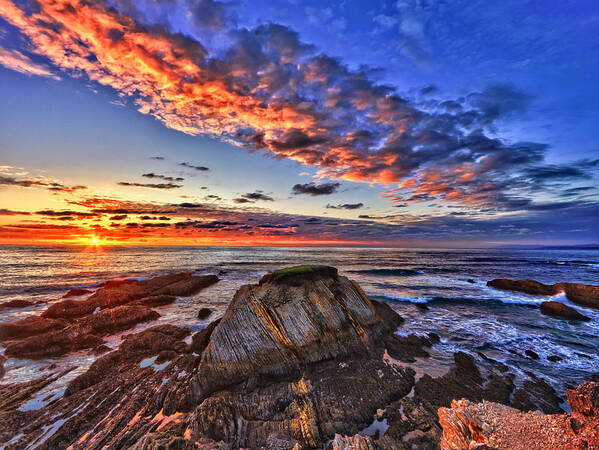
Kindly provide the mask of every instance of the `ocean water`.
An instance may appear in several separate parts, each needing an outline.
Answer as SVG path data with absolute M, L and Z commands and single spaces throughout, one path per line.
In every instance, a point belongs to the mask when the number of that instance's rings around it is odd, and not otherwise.
M 31 300 L 40 303 L 24 309 L 6 309 L 0 312 L 0 323 L 15 321 L 40 312 L 61 298 L 69 288 L 92 287 L 108 279 L 133 277 L 142 278 L 171 272 L 194 271 L 200 274 L 219 274 L 221 281 L 194 296 L 180 299 L 172 305 L 157 309 L 162 317 L 156 321 L 108 338 L 108 345 L 116 349 L 123 334 L 139 331 L 159 323 L 170 323 L 199 330 L 223 313 L 236 290 L 242 285 L 257 282 L 264 273 L 286 266 L 301 264 L 325 264 L 337 267 L 341 273 L 357 281 L 369 296 L 389 303 L 407 321 L 397 330 L 400 334 L 436 332 L 441 338 L 441 343 L 434 348 L 430 358 L 418 360 L 417 371 L 441 374 L 451 365 L 453 352 L 460 350 L 472 353 L 479 351 L 510 366 L 515 371 L 531 371 L 544 377 L 560 392 L 599 372 L 599 310 L 575 306 L 584 314 L 592 318 L 591 322 L 577 323 L 553 319 L 542 315 L 535 306 L 548 298 L 496 290 L 485 285 L 492 278 L 534 279 L 549 284 L 562 281 L 599 284 L 599 250 L 491 250 L 346 248 L 243 248 L 211 247 L 34 247 L 0 246 L 0 304 L 15 299 Z M 5 365 L 7 372 L 1 383 L 25 381 L 47 373 L 70 369 L 69 373 L 40 393 L 39 406 L 61 394 L 66 382 L 87 369 L 95 357 L 82 350 L 64 357 L 39 360 L 8 360 Z M 201 321 L 195 316 L 203 305 L 216 310 L 209 319 Z M 522 355 L 527 350 L 532 350 L 540 356 L 540 360 L 533 360 Z M 557 354 L 563 360 L 551 363 L 546 357 Z M 556 300 L 571 304 L 564 296 L 557 296 Z

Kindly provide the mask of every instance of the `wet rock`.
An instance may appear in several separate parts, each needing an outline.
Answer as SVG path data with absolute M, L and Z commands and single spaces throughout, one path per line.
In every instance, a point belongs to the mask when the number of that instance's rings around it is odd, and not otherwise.
M 205 328 L 194 334 L 192 338 L 191 350 L 200 354 L 202 353 L 208 344 L 211 335 L 215 328 L 219 323 L 221 319 L 216 319 L 218 320 L 212 322 Z
M 499 279 L 495 279 L 487 282 L 487 286 L 493 287 L 497 289 L 520 292 L 533 295 L 555 295 L 559 293 L 560 289 L 555 287 L 555 285 L 546 285 L 533 280 L 519 280 Z
M 0 311 L 5 310 L 3 309 L 18 308 L 24 308 L 30 306 L 32 306 L 34 303 L 30 301 L 24 300 L 13 300 L 11 301 L 5 302 L 0 304 Z
M 24 338 L 62 329 L 67 326 L 67 321 L 51 319 L 35 316 L 31 316 L 16 322 L 0 324 L 0 341 L 15 340 Z
M 439 338 L 438 335 L 432 333 L 427 336 L 420 336 L 412 334 L 402 337 L 395 335 L 393 335 L 386 340 L 386 348 L 390 356 L 400 361 L 407 362 L 414 362 L 416 357 L 428 357 L 429 353 L 422 347 L 430 348 L 434 344 L 439 342 Z
M 538 354 L 532 350 L 528 349 L 525 351 L 525 355 L 530 358 L 535 360 L 539 360 L 540 358 Z
M 338 274 L 335 268 L 324 266 L 301 266 L 265 275 L 258 285 L 246 285 L 239 289 L 221 320 L 212 333 L 202 356 L 202 363 L 195 378 L 197 388 L 196 395 L 200 398 L 214 390 L 253 377 L 279 377 L 297 373 L 306 364 L 338 357 L 372 348 L 374 339 L 389 331 L 388 323 L 397 323 L 397 315 L 389 306 L 375 305 L 357 284 Z M 377 312 L 377 308 L 384 310 L 390 317 L 383 319 Z
M 79 288 L 73 288 L 75 289 L 70 289 L 63 297 L 63 298 L 67 298 L 75 296 L 80 296 L 88 294 L 91 294 L 93 291 L 87 289 Z
M 91 314 L 98 309 L 105 309 L 112 308 L 153 296 L 155 300 L 146 300 L 149 302 L 170 299 L 170 297 L 157 297 L 161 296 L 186 296 L 194 294 L 204 288 L 217 282 L 219 278 L 213 275 L 207 276 L 196 276 L 191 273 L 185 272 L 161 276 L 145 280 L 122 280 L 105 282 L 104 286 L 87 299 L 83 301 L 65 300 L 55 304 L 42 313 L 42 317 L 53 318 L 77 318 Z
M 472 279 L 468 279 L 467 282 L 471 284 L 475 284 L 475 281 Z
M 92 354 L 98 356 L 111 351 L 112 349 L 109 347 L 105 345 L 102 344 L 95 347 L 89 352 Z
M 599 418 L 599 383 L 593 382 L 587 382 L 573 390 L 566 390 L 566 396 L 573 413 L 578 413 L 584 416 Z
M 551 355 L 547 357 L 547 361 L 548 360 L 552 362 L 558 362 L 564 359 L 557 355 Z
M 599 286 L 571 283 L 558 283 L 557 287 L 564 290 L 568 299 L 577 304 L 594 308 L 599 308 Z
M 537 450 L 553 448 L 572 449 L 582 449 L 599 448 L 599 420 L 597 416 L 597 389 L 593 382 L 584 385 L 567 393 L 569 402 L 572 398 L 572 414 L 544 415 L 537 412 L 522 412 L 504 405 L 488 402 L 474 403 L 466 399 L 454 400 L 449 408 L 440 408 L 438 414 L 443 433 L 440 445 L 441 449 L 492 449 Z
M 0 380 L 2 379 L 5 373 L 4 362 L 5 364 L 6 358 L 2 355 L 0 354 Z
M 103 344 L 103 340 L 99 336 L 114 333 L 128 329 L 139 323 L 155 320 L 161 316 L 156 312 L 140 306 L 122 306 L 100 312 L 78 321 L 74 324 L 61 330 L 30 337 L 21 341 L 7 346 L 6 351 L 7 356 L 19 358 L 37 358 L 63 355 L 69 352 L 97 346 Z
M 332 450 L 376 450 L 377 447 L 371 437 L 367 436 L 356 435 L 349 437 L 336 434 L 335 435 L 331 445 Z
M 135 302 L 137 304 L 144 305 L 150 307 L 155 307 L 162 306 L 173 303 L 177 297 L 172 295 L 155 295 L 153 296 L 145 297 Z
M 540 309 L 543 314 L 554 317 L 559 318 L 570 320 L 575 320 L 588 321 L 591 319 L 589 317 L 585 316 L 575 309 L 560 302 L 552 301 L 542 302 Z
M 497 279 L 487 282 L 487 285 L 498 289 L 521 292 L 533 295 L 555 295 L 564 292 L 567 298 L 573 302 L 580 305 L 599 309 L 599 286 L 574 283 L 557 283 L 553 285 L 546 285 L 533 280 L 520 280 Z
M 197 314 L 198 319 L 203 320 L 207 319 L 212 313 L 212 309 L 208 308 L 201 308 L 198 313 L 198 316 Z

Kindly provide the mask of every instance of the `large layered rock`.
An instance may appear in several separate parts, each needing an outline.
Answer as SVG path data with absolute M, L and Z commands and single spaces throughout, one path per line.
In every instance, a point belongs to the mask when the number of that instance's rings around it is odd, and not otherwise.
M 573 302 L 580 305 L 599 309 L 599 286 L 576 283 L 558 283 L 551 285 L 546 285 L 533 280 L 521 280 L 496 279 L 486 282 L 488 286 L 504 290 L 521 292 L 525 294 L 551 296 L 564 292 L 567 298 Z
M 599 448 L 599 436 L 598 395 L 599 389 L 597 383 L 587 383 L 574 390 L 568 391 L 567 395 L 572 408 L 572 414 L 544 415 L 538 412 L 525 413 L 503 405 L 489 402 L 475 403 L 465 399 L 452 401 L 451 408 L 440 408 L 438 412 L 443 434 L 440 445 L 443 450 L 457 449 L 540 450 L 555 448 L 566 449 L 584 449 Z
M 279 377 L 296 373 L 307 364 L 371 349 L 374 340 L 390 330 L 389 324 L 400 323 L 395 312 L 379 303 L 380 312 L 357 284 L 338 274 L 336 269 L 331 267 L 301 267 L 276 272 L 263 278 L 258 285 L 248 285 L 239 289 L 217 327 L 213 331 L 209 342 L 202 355 L 202 361 L 196 377 L 197 395 L 201 397 L 215 389 L 253 377 Z

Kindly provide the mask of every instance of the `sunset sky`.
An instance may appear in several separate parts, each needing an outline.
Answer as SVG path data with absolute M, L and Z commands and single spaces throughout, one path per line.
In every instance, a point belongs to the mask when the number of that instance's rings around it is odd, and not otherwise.
M 314 1 L 113 0 L 0 0 L 0 243 L 90 243 L 94 237 L 102 244 L 203 245 L 328 245 L 487 246 L 509 244 L 599 244 L 599 5 L 596 1 L 456 0 L 341 1 L 333 3 Z

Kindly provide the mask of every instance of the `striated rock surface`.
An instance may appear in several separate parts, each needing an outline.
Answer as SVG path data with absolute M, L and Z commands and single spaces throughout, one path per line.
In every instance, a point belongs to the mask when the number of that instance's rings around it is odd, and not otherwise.
M 83 301 L 71 300 L 66 300 L 53 305 L 43 313 L 41 317 L 52 318 L 76 318 L 93 313 L 97 308 L 104 309 L 111 308 L 149 297 L 164 296 L 186 296 L 191 295 L 218 281 L 218 277 L 213 275 L 205 276 L 197 276 L 191 273 L 185 272 L 156 277 L 146 280 L 121 280 L 105 282 L 104 286 L 87 299 Z
M 332 445 L 332 450 L 376 450 L 377 447 L 372 439 L 368 436 L 355 435 L 350 437 L 340 435 L 336 434 L 331 445 Z
M 582 314 L 574 308 L 568 306 L 560 302 L 551 301 L 541 303 L 540 309 L 543 314 L 554 317 L 563 319 L 572 320 L 589 321 L 590 318 Z
M 533 295 L 556 295 L 564 291 L 567 298 L 573 302 L 580 305 L 599 309 L 599 286 L 574 283 L 558 283 L 551 285 L 546 285 L 533 280 L 521 280 L 495 279 L 487 282 L 487 285 L 498 289 L 521 292 Z
M 0 324 L 0 342 L 15 339 L 21 339 L 29 336 L 33 336 L 61 329 L 65 328 L 67 325 L 67 321 L 56 319 L 51 319 L 35 316 L 31 316 L 16 322 Z
M 128 329 L 139 323 L 155 320 L 161 316 L 157 312 L 138 306 L 122 306 L 99 312 L 80 320 L 74 324 L 63 329 L 28 338 L 6 346 L 6 355 L 10 357 L 25 358 L 37 358 L 62 355 L 72 351 L 93 347 L 100 345 L 104 342 L 100 336 L 114 333 Z
M 338 274 L 336 268 L 316 266 L 299 267 L 291 270 L 278 271 L 264 277 L 258 285 L 248 285 L 239 289 L 217 327 L 213 331 L 209 342 L 202 355 L 202 361 L 196 377 L 197 395 L 201 397 L 215 389 L 253 377 L 278 377 L 297 373 L 306 364 L 333 358 L 372 348 L 376 338 L 391 330 L 374 305 L 357 284 Z M 388 306 L 385 312 L 390 319 L 398 315 Z
M 451 401 L 451 408 L 440 408 L 438 413 L 443 432 L 440 447 L 444 450 L 456 449 L 539 450 L 556 448 L 565 449 L 590 449 L 599 447 L 599 418 L 596 414 L 598 385 L 594 383 L 586 383 L 575 390 L 568 391 L 568 400 L 573 399 L 572 414 L 544 415 L 537 411 L 525 413 L 504 405 L 489 402 L 475 403 L 465 399 Z

